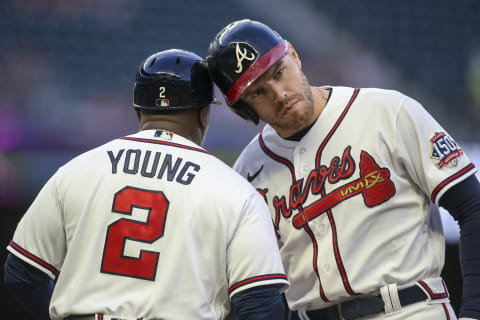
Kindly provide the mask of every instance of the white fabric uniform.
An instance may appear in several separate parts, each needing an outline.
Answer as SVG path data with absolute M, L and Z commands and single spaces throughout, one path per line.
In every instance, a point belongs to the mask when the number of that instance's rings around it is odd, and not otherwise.
M 447 302 L 448 298 L 439 276 L 444 265 L 444 241 L 437 204 L 446 190 L 476 172 L 474 165 L 445 131 L 416 101 L 398 92 L 378 89 L 356 89 L 344 87 L 333 87 L 327 105 L 308 133 L 298 142 L 282 138 L 268 125 L 248 144 L 235 163 L 234 168 L 249 180 L 265 198 L 278 229 L 281 257 L 291 285 L 285 294 L 292 310 L 311 310 L 320 309 L 365 294 L 378 293 L 380 287 L 395 283 L 400 288 L 407 287 L 422 279 L 432 291 L 432 301 Z M 311 214 L 307 219 L 300 212 Z M 320 199 L 314 208 L 309 206 Z
M 222 319 L 229 313 L 231 296 L 242 290 L 260 285 L 277 284 L 288 286 L 268 209 L 263 200 L 253 187 L 229 167 L 199 146 L 184 138 L 166 131 L 147 130 L 124 138 L 114 140 L 77 157 L 59 169 L 43 188 L 20 222 L 8 247 L 10 252 L 48 274 L 56 283 L 50 306 L 50 314 L 53 319 L 60 319 L 71 314 L 100 314 L 150 319 Z

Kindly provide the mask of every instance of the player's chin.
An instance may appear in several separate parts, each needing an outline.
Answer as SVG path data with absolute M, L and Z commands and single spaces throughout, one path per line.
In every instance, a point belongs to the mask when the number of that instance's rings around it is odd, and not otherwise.
M 305 122 L 297 117 L 286 117 L 278 120 L 275 127 L 282 128 L 284 134 L 286 134 L 289 136 L 294 134 L 300 131 L 304 128 L 306 127 Z
M 299 109 L 292 113 L 285 115 L 282 120 L 285 124 L 289 124 L 291 127 L 300 128 L 300 129 L 305 127 L 308 125 L 311 118 L 311 114 L 305 109 Z

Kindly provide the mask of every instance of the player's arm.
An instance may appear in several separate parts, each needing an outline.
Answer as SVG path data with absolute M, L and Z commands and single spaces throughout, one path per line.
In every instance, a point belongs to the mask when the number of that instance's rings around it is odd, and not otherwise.
M 460 254 L 460 258 L 463 282 L 463 293 L 462 304 L 460 312 L 460 317 L 480 319 L 480 255 L 478 254 L 480 246 L 480 184 L 475 176 L 471 176 L 454 186 L 445 193 L 440 200 L 440 205 L 449 211 L 450 214 L 458 221 L 460 229 L 460 242 L 459 246 Z
M 43 272 L 32 266 L 10 253 L 8 254 L 4 268 L 4 284 L 10 291 L 14 297 L 25 310 L 37 319 L 50 319 L 49 314 L 49 305 L 54 286 L 54 282 Z
M 244 180 L 239 185 L 245 187 L 246 194 L 232 202 L 232 210 L 241 210 L 241 214 L 236 216 L 230 229 L 234 231 L 227 247 L 226 259 L 227 275 L 229 282 L 229 290 L 233 309 L 239 319 L 285 319 L 285 307 L 281 293 L 287 288 L 289 284 L 282 263 L 269 210 L 263 198 L 249 185 Z
M 280 291 L 280 285 L 266 285 L 262 286 L 256 287 L 242 291 L 236 294 L 232 298 L 232 308 L 235 312 L 238 318 L 242 320 L 255 320 L 259 319 L 272 320 L 278 320 L 285 319 L 285 314 L 286 310 Z

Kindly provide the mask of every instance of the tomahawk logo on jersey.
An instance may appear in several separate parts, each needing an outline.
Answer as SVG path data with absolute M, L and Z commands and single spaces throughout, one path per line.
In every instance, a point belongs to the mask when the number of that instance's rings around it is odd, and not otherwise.
M 321 308 L 364 292 L 372 292 L 385 285 L 384 279 L 394 279 L 398 283 L 406 284 L 418 282 L 418 273 L 435 280 L 426 281 L 440 296 L 444 289 L 438 285 L 443 264 L 443 236 L 434 226 L 441 224 L 438 209 L 429 202 L 437 203 L 443 193 L 456 183 L 476 172 L 475 167 L 457 145 L 431 116 L 415 101 L 395 91 L 333 87 L 330 99 L 316 122 L 300 141 L 290 141 L 282 138 L 267 124 L 242 152 L 234 166 L 243 176 L 247 177 L 267 202 L 279 236 L 282 258 L 293 272 L 288 276 L 293 286 L 286 293 L 291 308 Z M 290 259 L 299 254 L 296 248 L 307 248 L 300 258 Z M 365 135 L 351 135 L 352 127 Z M 421 249 L 428 246 L 440 249 L 426 251 Z M 389 269 L 388 265 L 400 266 L 394 270 Z M 410 248 L 404 253 L 401 248 Z M 378 139 L 364 139 L 365 136 Z
M 369 208 L 380 204 L 391 198 L 396 192 L 395 187 L 390 178 L 390 173 L 388 169 L 379 167 L 373 158 L 362 150 L 360 165 L 360 177 L 357 179 L 334 190 L 324 196 L 318 200 L 303 208 L 300 213 L 294 216 L 292 221 L 295 228 L 301 228 L 310 220 L 330 209 L 340 202 L 358 194 L 362 195 L 365 203 Z M 307 181 L 312 181 L 311 176 L 321 176 L 322 169 L 311 172 Z M 324 188 L 322 183 L 317 193 Z M 307 190 L 303 190 L 304 197 L 306 197 Z M 290 199 L 293 199 L 292 190 L 290 193 Z M 289 204 L 298 207 L 298 203 Z M 284 203 L 284 196 L 280 201 Z M 276 206 L 277 212 L 280 208 Z M 280 213 L 285 216 L 285 212 Z M 354 164 L 353 159 L 351 163 Z M 329 172 L 329 170 L 322 172 Z

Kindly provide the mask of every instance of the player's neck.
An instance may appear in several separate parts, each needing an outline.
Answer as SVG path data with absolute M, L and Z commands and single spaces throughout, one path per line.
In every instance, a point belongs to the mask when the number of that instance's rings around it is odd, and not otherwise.
M 329 90 L 327 90 L 320 88 L 316 87 L 312 87 L 312 93 L 314 101 L 314 110 L 313 123 L 320 116 L 326 105 L 330 94 Z
M 180 122 L 176 122 L 171 120 L 166 121 L 156 120 L 150 121 L 146 121 L 140 122 L 139 131 L 150 130 L 165 130 L 174 133 L 194 142 L 199 145 L 201 145 L 202 141 L 200 134 L 194 130 L 190 130 L 186 129 L 184 124 Z

